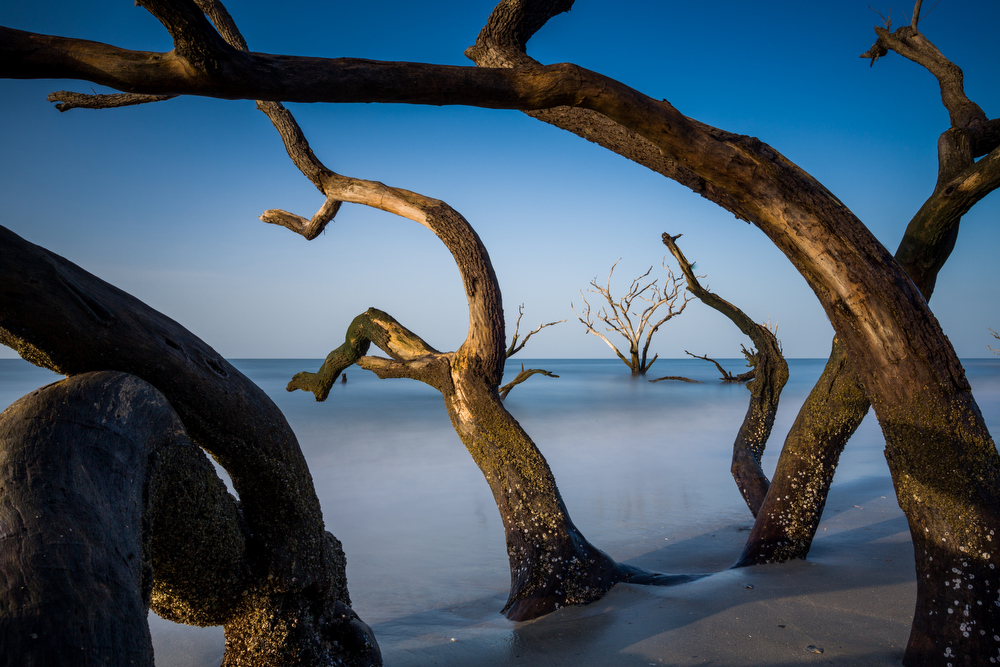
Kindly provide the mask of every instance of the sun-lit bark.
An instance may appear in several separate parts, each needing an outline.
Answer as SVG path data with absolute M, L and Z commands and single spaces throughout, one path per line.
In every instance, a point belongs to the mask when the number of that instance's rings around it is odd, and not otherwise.
M 840 454 L 870 408 L 867 393 L 838 338 L 834 340 L 832 354 L 817 384 L 806 399 L 787 437 L 773 477 L 772 492 L 766 499 L 761 513 L 751 532 L 738 565 L 748 565 L 806 557 L 818 526 Z M 895 257 L 927 300 L 933 292 L 937 275 L 955 246 L 961 218 L 972 206 L 1000 185 L 1000 151 L 995 133 L 996 121 L 986 121 L 986 115 L 963 94 L 961 70 L 946 60 L 923 35 L 913 35 L 917 23 L 898 30 L 898 39 L 879 28 L 880 40 L 865 57 L 879 51 L 883 33 L 893 45 L 908 42 L 911 59 L 926 65 L 939 78 L 944 100 L 953 121 L 963 119 L 967 126 L 955 126 L 942 133 L 938 143 L 939 170 L 936 188 L 909 222 Z M 914 17 L 919 16 L 919 8 L 915 8 Z M 989 151 L 979 162 L 974 160 Z
M 306 58 L 237 52 L 224 43 L 186 0 L 146 0 L 146 5 L 174 35 L 176 49 L 168 54 L 133 52 L 91 42 L 0 29 L 0 76 L 19 78 L 80 78 L 132 92 L 293 101 L 458 104 L 529 111 L 564 106 L 585 108 L 605 116 L 610 123 L 588 125 L 556 108 L 548 118 L 625 154 L 658 170 L 761 229 L 795 266 L 819 298 L 871 400 L 886 439 L 886 452 L 900 504 L 909 519 L 917 561 L 918 599 L 906 664 L 939 665 L 980 664 L 998 654 L 1000 631 L 995 588 L 993 532 L 1000 521 L 1000 460 L 954 351 L 916 287 L 890 255 L 848 209 L 812 177 L 760 140 L 729 133 L 687 118 L 667 102 L 649 98 L 613 80 L 570 64 L 476 69 L 419 64 Z M 536 17 L 517 25 L 523 43 L 544 21 Z M 512 0 L 506 21 L 523 21 L 517 6 L 533 7 L 533 2 Z M 495 395 L 495 384 L 479 387 L 456 384 L 461 390 Z M 975 112 L 960 102 L 957 118 L 973 118 Z M 562 9 L 541 2 L 540 17 Z M 988 135 L 995 124 L 981 123 Z
M 743 351 L 755 375 L 747 386 L 751 394 L 748 409 L 734 442 L 731 472 L 739 490 L 755 518 L 768 491 L 769 481 L 761 466 L 761 459 L 773 426 L 782 390 L 788 379 L 788 367 L 775 334 L 766 326 L 755 322 L 740 309 L 702 286 L 693 269 L 693 263 L 688 261 L 676 242 L 680 235 L 674 236 L 664 233 L 661 239 L 677 261 L 687 284 L 687 289 L 704 303 L 730 319 L 757 347 L 751 352 Z

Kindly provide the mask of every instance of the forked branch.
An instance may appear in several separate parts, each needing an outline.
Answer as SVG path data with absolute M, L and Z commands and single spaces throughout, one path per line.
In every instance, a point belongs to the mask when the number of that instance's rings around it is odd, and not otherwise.
M 520 371 L 514 380 L 502 386 L 499 391 L 501 400 L 505 400 L 507 396 L 515 386 L 524 382 L 532 376 L 538 374 L 549 377 L 558 378 L 559 376 L 549 371 L 541 369 L 525 369 L 522 362 Z
M 571 307 L 588 332 L 601 338 L 631 370 L 634 375 L 645 374 L 657 359 L 658 355 L 647 362 L 648 352 L 652 337 L 664 323 L 683 312 L 690 299 L 686 292 L 682 295 L 683 279 L 674 275 L 664 260 L 661 266 L 668 271 L 662 289 L 657 285 L 658 279 L 647 281 L 653 267 L 632 281 L 628 292 L 618 299 L 612 295 L 611 280 L 619 259 L 612 266 L 605 285 L 599 285 L 596 278 L 591 281 L 592 288 L 587 291 L 600 296 L 606 303 L 595 313 L 585 294 L 581 291 L 585 307 L 582 314 L 577 313 L 571 302 Z M 602 332 L 595 327 L 594 315 L 605 327 L 605 332 L 614 332 L 625 338 L 628 343 L 629 358 Z M 667 306 L 667 313 L 657 321 L 652 320 L 658 309 Z M 638 307 L 644 303 L 645 307 L 639 312 Z
M 705 355 L 698 356 L 686 350 L 685 353 L 695 358 L 710 362 L 715 365 L 718 370 L 721 374 L 720 380 L 726 383 L 745 383 L 753 380 L 756 374 L 756 369 L 752 367 L 749 371 L 734 376 L 733 374 L 728 371 L 717 361 Z M 745 346 L 741 346 L 743 354 L 749 358 L 752 353 L 746 350 Z
M 526 334 L 522 341 L 518 345 L 519 331 L 519 327 L 523 314 L 523 303 L 518 308 L 519 315 L 516 321 L 515 328 L 511 341 L 507 349 L 506 357 L 509 358 L 521 351 L 532 336 L 547 327 L 553 326 L 566 321 L 565 319 L 548 323 L 542 323 L 535 329 Z

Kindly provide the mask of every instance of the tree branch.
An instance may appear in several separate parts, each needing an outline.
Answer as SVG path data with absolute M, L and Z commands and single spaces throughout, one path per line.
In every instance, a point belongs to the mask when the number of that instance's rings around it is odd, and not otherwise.
M 91 95 L 64 91 L 56 91 L 47 96 L 48 102 L 57 102 L 56 109 L 63 112 L 76 108 L 98 109 L 115 108 L 151 103 L 173 99 L 177 95 L 147 95 L 123 93 L 115 94 L 95 94 Z
M 753 341 L 757 349 L 751 352 L 743 348 L 743 352 L 754 371 L 754 378 L 747 386 L 751 393 L 748 410 L 734 443 L 731 470 L 738 487 L 755 518 L 765 498 L 770 484 L 760 465 L 762 456 L 773 426 L 781 392 L 788 379 L 788 368 L 775 335 L 767 326 L 757 324 L 737 307 L 702 287 L 693 271 L 693 264 L 686 259 L 676 242 L 680 235 L 674 236 L 664 233 L 661 238 L 676 259 L 687 282 L 687 288 L 706 304 L 722 313 Z M 724 375 L 728 374 L 716 363 Z
M 720 380 L 726 383 L 744 383 L 754 379 L 755 373 L 755 369 L 751 367 L 751 370 L 735 376 L 728 371 L 717 361 L 705 355 L 698 356 L 686 350 L 685 353 L 692 357 L 710 362 L 715 365 L 718 370 L 721 374 Z M 747 351 L 745 347 L 741 347 L 745 356 L 749 356 L 751 353 Z
M 522 363 L 521 369 L 515 379 L 501 387 L 499 393 L 501 400 L 505 400 L 507 396 L 514 387 L 524 382 L 532 376 L 536 374 L 544 375 L 549 377 L 558 378 L 559 376 L 549 371 L 541 369 L 525 369 Z
M 917 19 L 915 14 L 913 24 L 902 27 L 893 32 L 877 25 L 874 29 L 879 37 L 874 45 L 860 57 L 874 60 L 891 50 L 923 66 L 938 80 L 941 91 L 942 101 L 950 116 L 952 127 L 968 127 L 976 123 L 987 122 L 987 117 L 980 107 L 969 99 L 964 92 L 963 73 L 961 69 L 945 57 L 915 26 Z
M 531 336 L 539 332 L 544 328 L 558 324 L 567 321 L 563 320 L 540 324 L 537 328 L 529 332 L 524 338 L 518 346 L 517 344 L 519 333 L 519 326 L 523 313 L 523 304 L 521 304 L 518 309 L 519 314 L 515 325 L 515 329 L 509 346 L 506 353 L 506 358 L 510 358 L 523 349 Z
M 384 369 L 385 377 L 407 377 L 423 381 L 444 392 L 440 365 L 434 361 L 447 357 L 431 347 L 418 336 L 398 323 L 393 317 L 382 311 L 371 308 L 353 320 L 347 331 L 344 343 L 329 354 L 317 373 L 305 372 L 297 373 L 286 387 L 287 391 L 301 390 L 313 392 L 317 401 L 325 401 L 332 386 L 343 370 L 362 359 L 372 343 L 390 355 L 395 363 L 383 363 L 389 360 L 372 360 L 367 367 L 371 370 Z M 415 360 L 421 363 L 411 365 Z M 446 371 L 443 377 L 449 377 Z

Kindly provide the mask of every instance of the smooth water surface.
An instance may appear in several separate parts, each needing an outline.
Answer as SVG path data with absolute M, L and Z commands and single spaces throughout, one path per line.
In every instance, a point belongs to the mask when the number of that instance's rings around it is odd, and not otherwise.
M 356 367 L 348 369 L 346 383 L 337 383 L 324 404 L 303 392 L 287 393 L 284 386 L 296 371 L 317 369 L 319 360 L 235 360 L 235 365 L 273 398 L 289 420 L 310 465 L 328 529 L 341 539 L 348 557 L 348 580 L 355 609 L 376 631 L 387 657 L 428 633 L 446 635 L 451 623 L 507 624 L 497 613 L 506 598 L 509 577 L 502 526 L 487 484 L 450 425 L 439 393 L 411 380 L 382 380 Z M 548 459 L 574 522 L 592 542 L 618 560 L 666 572 L 720 571 L 733 562 L 752 519 L 729 473 L 732 443 L 747 408 L 748 392 L 744 385 L 720 383 L 714 366 L 696 359 L 659 360 L 647 378 L 676 374 L 704 381 L 703 385 L 632 377 L 618 360 L 515 360 L 507 369 L 510 380 L 522 364 L 553 371 L 559 378 L 535 376 L 512 391 L 505 403 Z M 221 629 L 184 628 L 154 618 L 152 625 L 158 665 L 217 665 L 222 651 Z M 826 513 L 839 512 L 837 486 L 863 487 L 870 479 L 883 483 L 888 476 L 878 426 L 870 415 L 845 451 Z M 785 434 L 825 360 L 790 360 L 790 375 L 763 468 L 771 472 Z M 980 406 L 993 430 L 1000 415 L 1000 358 L 963 362 Z M 0 407 L 58 377 L 18 360 L 0 360 Z M 733 374 L 745 370 L 743 359 L 723 362 Z

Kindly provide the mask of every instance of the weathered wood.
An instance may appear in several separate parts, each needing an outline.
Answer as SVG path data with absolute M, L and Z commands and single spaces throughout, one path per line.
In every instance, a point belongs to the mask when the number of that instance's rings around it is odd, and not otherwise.
M 0 341 L 18 351 L 25 359 L 68 376 L 113 368 L 141 377 L 164 394 L 181 417 L 189 435 L 227 470 L 240 497 L 240 508 L 251 539 L 247 544 L 250 586 L 240 587 L 239 598 L 225 603 L 234 611 L 226 618 L 227 644 L 226 665 L 279 665 L 298 660 L 303 664 L 323 664 L 333 658 L 373 665 L 381 661 L 373 638 L 348 607 L 344 558 L 335 539 L 324 531 L 322 517 L 310 475 L 296 440 L 282 414 L 268 397 L 206 344 L 172 320 L 62 258 L 29 243 L 0 226 Z M 193 600 L 177 615 L 189 617 L 200 605 Z M 220 605 L 213 602 L 205 607 L 219 612 Z
M 831 356 L 815 387 L 806 400 L 788 434 L 773 477 L 772 487 L 737 565 L 777 562 L 806 557 L 816 532 L 839 458 L 849 438 L 860 425 L 870 406 L 866 390 L 850 362 L 845 347 L 835 338 Z M 932 296 L 938 273 L 954 248 L 962 216 L 986 195 L 1000 186 L 1000 150 L 995 130 L 996 121 L 980 122 L 978 114 L 972 114 L 973 121 L 968 126 L 948 128 L 938 141 L 939 169 L 935 189 L 911 220 L 894 256 L 927 300 Z M 942 88 L 952 90 L 941 98 L 946 107 L 956 99 L 960 107 L 967 107 L 961 87 L 961 77 L 953 77 L 953 67 L 936 67 Z M 922 44 L 935 52 L 927 57 L 938 60 L 944 57 L 922 36 Z M 952 119 L 969 117 L 956 107 Z M 977 162 L 973 158 L 989 153 Z
M 680 237 L 662 233 L 662 240 L 678 262 L 687 283 L 687 289 L 704 303 L 730 319 L 757 346 L 753 352 L 742 350 L 753 370 L 753 378 L 747 385 L 751 395 L 747 412 L 734 441 L 731 472 L 739 490 L 753 515 L 757 516 L 766 496 L 770 483 L 761 466 L 761 459 L 773 426 L 782 390 L 788 379 L 788 367 L 775 334 L 766 326 L 754 321 L 736 306 L 703 287 L 694 272 L 693 263 L 688 261 L 675 241 Z M 716 362 L 725 379 L 732 377 Z
M 147 494 L 158 456 L 178 442 L 189 445 L 180 420 L 166 399 L 148 383 L 127 374 L 106 372 L 82 375 L 44 387 L 15 402 L 0 417 L 0 665 L 73 665 L 88 666 L 153 665 L 153 651 L 146 619 L 154 573 L 148 529 Z

